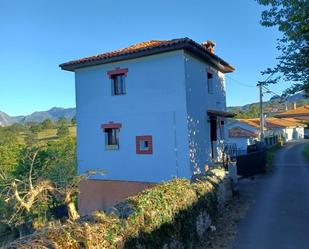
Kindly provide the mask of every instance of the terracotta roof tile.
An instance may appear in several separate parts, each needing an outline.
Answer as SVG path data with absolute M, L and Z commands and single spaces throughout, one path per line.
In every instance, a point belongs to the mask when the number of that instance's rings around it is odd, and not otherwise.
M 229 137 L 239 138 L 246 137 L 254 137 L 254 138 L 258 137 L 258 134 L 255 133 L 248 130 L 244 129 L 240 127 L 234 127 L 230 129 L 229 130 Z
M 276 128 L 289 127 L 304 127 L 304 125 L 300 122 L 299 121 L 297 122 L 290 120 L 289 120 L 282 118 L 266 118 L 265 123 L 265 128 L 268 129 Z M 247 124 L 252 126 L 256 128 L 260 128 L 260 119 L 256 118 L 254 119 L 238 119 L 239 121 Z
M 268 118 L 266 119 L 266 123 L 267 123 L 280 126 L 283 127 L 303 127 L 304 125 L 299 122 L 297 122 L 283 118 Z
M 289 110 L 278 114 L 274 116 L 277 117 L 290 117 L 305 116 L 309 116 L 309 105 L 304 105 L 304 106 L 296 108 L 296 109 Z
M 260 124 L 259 119 L 238 119 L 238 121 L 245 123 L 256 128 L 260 128 Z
M 201 57 L 210 61 L 213 65 L 218 67 L 220 71 L 230 72 L 235 71 L 233 67 L 222 59 L 216 55 L 210 52 L 206 47 L 199 44 L 188 38 L 178 38 L 180 39 L 164 40 L 152 40 L 140 43 L 124 48 L 113 51 L 100 54 L 75 60 L 64 63 L 59 66 L 64 70 L 73 71 L 79 68 L 113 62 L 123 60 L 141 57 L 149 55 L 171 51 L 181 49 L 185 49 Z

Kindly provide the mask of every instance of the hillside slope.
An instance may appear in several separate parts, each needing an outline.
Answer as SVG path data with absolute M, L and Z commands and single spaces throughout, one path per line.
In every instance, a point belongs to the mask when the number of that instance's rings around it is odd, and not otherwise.
M 35 112 L 29 115 L 23 116 L 9 116 L 9 115 L 5 113 L 0 111 L 0 126 L 5 126 L 10 125 L 14 123 L 22 123 L 22 124 L 30 122 L 41 122 L 45 120 L 46 119 L 50 119 L 54 121 L 58 120 L 60 118 L 64 117 L 68 119 L 72 119 L 76 114 L 76 109 L 74 108 L 64 108 L 54 107 L 47 111 Z

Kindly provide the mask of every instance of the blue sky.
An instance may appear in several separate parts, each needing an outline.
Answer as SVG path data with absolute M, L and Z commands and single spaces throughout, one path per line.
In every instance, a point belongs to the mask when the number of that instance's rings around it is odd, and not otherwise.
M 153 1 L 143 0 L 90 0 L 86 1 L 74 0 L 30 0 L 26 1 L 18 0 L 0 0 L 0 110 L 12 115 L 20 115 L 29 114 L 35 111 L 46 110 L 54 106 L 63 107 L 75 107 L 74 74 L 59 69 L 58 65 L 69 60 L 113 50 L 151 39 L 170 39 L 184 37 L 188 37 L 198 42 L 210 39 L 216 42 L 216 53 L 235 67 L 237 71 L 227 76 L 227 105 L 241 105 L 257 101 L 258 97 L 257 87 L 245 87 L 242 83 L 253 86 L 264 77 L 259 73 L 267 67 L 275 65 L 275 58 L 278 54 L 276 47 L 276 40 L 280 35 L 276 29 L 261 27 L 259 23 L 262 8 L 253 0 L 218 0 L 214 1 L 206 0 L 159 0 Z M 280 93 L 290 84 L 282 83 L 270 88 L 276 92 Z

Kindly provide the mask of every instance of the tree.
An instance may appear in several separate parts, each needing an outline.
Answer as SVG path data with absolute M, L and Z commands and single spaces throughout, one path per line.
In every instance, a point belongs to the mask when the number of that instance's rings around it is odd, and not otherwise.
M 62 137 L 68 136 L 69 134 L 69 129 L 67 125 L 62 125 L 58 127 L 57 130 L 57 136 Z
M 31 233 L 36 224 L 44 225 L 48 221 L 56 218 L 52 212 L 54 207 L 64 205 L 66 206 L 69 220 L 75 220 L 79 218 L 75 203 L 76 198 L 78 191 L 78 185 L 80 181 L 86 179 L 95 174 L 105 174 L 105 172 L 93 170 L 78 176 L 76 174 L 76 143 L 74 138 L 67 137 L 54 141 L 50 142 L 42 146 L 25 147 L 21 156 L 18 164 L 13 174 L 8 174 L 0 169 L 0 208 L 2 221 L 14 230 L 18 229 L 20 235 L 23 234 Z
M 13 133 L 18 134 L 25 131 L 26 129 L 24 125 L 16 123 L 13 124 L 7 127 L 7 130 Z
M 58 119 L 57 124 L 59 126 L 67 126 L 68 124 L 68 120 L 64 117 L 60 117 L 62 118 Z
M 52 197 L 61 203 L 64 203 L 67 207 L 69 219 L 74 220 L 79 218 L 79 216 L 75 206 L 73 195 L 77 193 L 77 186 L 79 177 L 72 175 L 72 179 L 71 182 L 67 182 L 65 188 L 60 186 L 55 182 L 43 177 L 38 174 L 42 169 L 47 167 L 49 160 L 45 160 L 46 165 L 42 165 L 42 158 L 40 158 L 41 148 L 37 148 L 28 154 L 28 165 L 29 165 L 27 174 L 20 175 L 21 178 L 9 178 L 5 173 L 0 173 L 0 176 L 2 180 L 2 188 L 3 190 L 0 195 L 2 200 L 7 206 L 9 211 L 4 219 L 5 223 L 13 228 L 18 227 L 23 229 L 25 225 L 26 225 L 32 229 L 33 225 L 29 226 L 34 221 L 39 218 L 38 214 L 41 206 L 48 206 Z
M 0 145 L 16 143 L 14 142 L 17 141 L 19 134 L 15 132 L 13 132 L 9 129 L 7 128 L 9 127 L 0 127 Z
M 30 132 L 32 133 L 27 134 L 24 140 L 26 141 L 24 142 L 28 145 L 33 145 L 38 142 L 38 133 L 34 133 Z
M 78 215 L 75 209 L 75 203 L 77 187 L 79 177 L 76 176 L 76 150 L 75 139 L 70 137 L 57 140 L 41 145 L 24 146 L 20 145 L 0 146 L 0 184 L 0 225 L 4 223 L 10 227 L 12 231 L 18 231 L 19 234 L 28 234 L 38 224 L 43 224 L 53 218 L 53 208 L 62 205 L 66 205 L 70 219 L 76 219 Z
M 42 123 L 42 128 L 45 129 L 53 129 L 54 128 L 54 124 L 52 120 L 50 119 L 45 119 Z
M 71 123 L 74 127 L 76 124 L 76 116 L 74 116 L 71 120 Z
M 278 63 L 276 67 L 271 69 L 269 68 L 263 73 L 273 75 L 278 73 L 283 75 L 285 80 L 292 81 L 294 82 L 293 86 L 287 90 L 287 93 L 293 93 L 300 90 L 304 90 L 309 95 L 309 0 L 256 0 L 259 4 L 270 7 L 270 8 L 262 12 L 262 17 L 261 24 L 267 27 L 278 26 L 279 31 L 283 32 L 283 37 L 278 40 L 278 48 L 281 54 L 278 58 Z
M 34 124 L 30 126 L 29 130 L 33 133 L 37 133 L 41 131 L 42 129 L 42 125 L 40 124 Z

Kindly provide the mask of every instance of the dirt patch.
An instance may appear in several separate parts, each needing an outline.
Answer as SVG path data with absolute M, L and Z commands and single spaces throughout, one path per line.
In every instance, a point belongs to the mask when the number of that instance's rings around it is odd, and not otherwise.
M 232 200 L 225 208 L 215 223 L 211 228 L 204 240 L 201 244 L 197 249 L 231 249 L 233 245 L 233 242 L 236 236 L 237 232 L 237 225 L 240 220 L 245 216 L 249 207 L 249 203 L 241 194 L 237 194 Z

